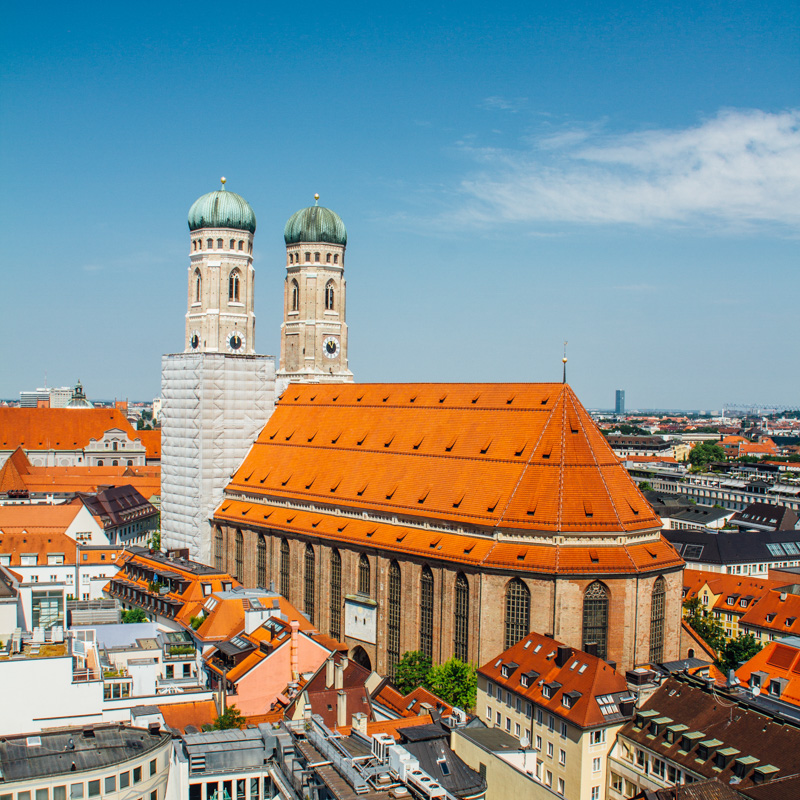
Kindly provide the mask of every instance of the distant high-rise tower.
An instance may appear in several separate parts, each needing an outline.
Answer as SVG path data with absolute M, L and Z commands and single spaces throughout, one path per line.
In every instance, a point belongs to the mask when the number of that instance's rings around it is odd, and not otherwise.
M 615 414 L 621 415 L 625 413 L 625 391 L 617 389 L 615 393 Z
M 251 206 L 239 195 L 225 190 L 223 177 L 221 189 L 201 196 L 189 210 L 190 256 L 184 352 L 162 357 L 162 541 L 167 548 L 189 548 L 191 557 L 213 565 L 216 554 L 212 553 L 209 520 L 222 496 L 223 489 L 257 437 L 275 407 L 275 358 L 255 354 L 254 275 L 252 252 L 256 220 Z
M 284 303 L 284 318 L 281 328 L 281 348 L 278 381 L 281 388 L 290 381 L 311 382 L 353 382 L 353 376 L 348 367 L 348 332 L 345 320 L 346 300 L 346 284 L 344 278 L 344 260 L 348 234 L 341 218 L 332 210 L 316 205 L 297 211 L 286 223 L 284 234 L 287 255 Z

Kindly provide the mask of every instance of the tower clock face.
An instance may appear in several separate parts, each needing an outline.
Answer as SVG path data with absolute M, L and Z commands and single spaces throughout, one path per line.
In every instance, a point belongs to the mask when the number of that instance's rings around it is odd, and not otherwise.
M 239 331 L 234 331 L 229 334 L 227 341 L 227 347 L 230 352 L 235 353 L 239 351 L 244 347 L 245 342 L 245 338 Z
M 197 331 L 193 331 L 190 340 L 190 344 L 193 350 L 199 348 L 200 340 L 199 334 Z
M 323 343 L 323 350 L 324 354 L 327 358 L 332 359 L 338 355 L 340 349 L 339 340 L 332 336 L 326 338 Z

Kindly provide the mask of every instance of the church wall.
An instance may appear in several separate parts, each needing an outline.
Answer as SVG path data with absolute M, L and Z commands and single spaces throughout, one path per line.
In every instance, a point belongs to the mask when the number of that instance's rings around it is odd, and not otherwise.
M 330 558 L 334 545 L 342 557 L 342 596 L 358 594 L 358 563 L 362 551 L 367 555 L 371 570 L 371 598 L 378 603 L 377 646 L 348 636 L 343 637 L 353 650 L 359 644 L 368 653 L 374 669 L 383 674 L 388 674 L 387 645 L 389 565 L 396 558 L 401 569 L 400 653 L 420 649 L 421 618 L 420 583 L 423 565 L 428 562 L 434 577 L 433 630 L 433 662 L 443 662 L 454 654 L 455 577 L 462 571 L 470 584 L 468 660 L 482 665 L 504 650 L 506 586 L 513 577 L 521 577 L 530 591 L 530 630 L 548 634 L 573 647 L 582 648 L 583 594 L 596 577 L 534 576 L 512 572 L 468 571 L 461 564 L 429 561 L 414 557 L 343 546 L 310 540 L 315 552 L 315 624 L 324 634 L 330 634 Z M 649 656 L 650 618 L 652 587 L 659 574 L 601 579 L 610 592 L 608 635 L 608 658 L 622 670 L 647 661 Z M 667 585 L 664 628 L 664 660 L 676 659 L 680 628 L 682 570 L 663 574 Z M 306 539 L 287 535 L 290 549 L 290 590 L 287 599 L 301 611 L 305 609 L 304 588 Z M 266 530 L 268 579 L 280 590 L 280 543 L 283 533 Z M 255 586 L 257 532 L 242 528 L 245 538 L 245 584 Z M 228 563 L 234 565 L 235 528 L 223 525 Z

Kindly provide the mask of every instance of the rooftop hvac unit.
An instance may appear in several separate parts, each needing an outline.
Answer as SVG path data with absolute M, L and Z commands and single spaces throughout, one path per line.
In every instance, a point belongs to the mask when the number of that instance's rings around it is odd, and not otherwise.
M 372 736 L 372 754 L 382 763 L 386 763 L 388 759 L 388 749 L 395 744 L 395 740 L 391 735 L 383 733 L 377 733 Z
M 406 782 L 414 786 L 424 797 L 431 798 L 444 798 L 448 792 L 439 784 L 428 774 L 418 769 L 412 769 L 407 771 L 406 778 Z
M 412 757 L 410 753 L 404 748 L 396 745 L 388 749 L 389 764 L 390 768 L 398 777 L 401 781 L 406 782 L 409 772 L 419 770 L 419 763 L 417 759 Z

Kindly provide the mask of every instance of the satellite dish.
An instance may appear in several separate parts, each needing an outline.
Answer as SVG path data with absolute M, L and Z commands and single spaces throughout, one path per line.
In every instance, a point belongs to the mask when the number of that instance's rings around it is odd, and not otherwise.
M 752 688 L 752 693 L 754 697 L 758 697 L 760 695 L 761 691 L 762 690 L 758 687 L 756 686 Z
M 530 745 L 530 740 L 528 737 L 527 733 L 524 733 L 521 738 L 520 741 L 521 748 L 524 749 L 528 748 Z

